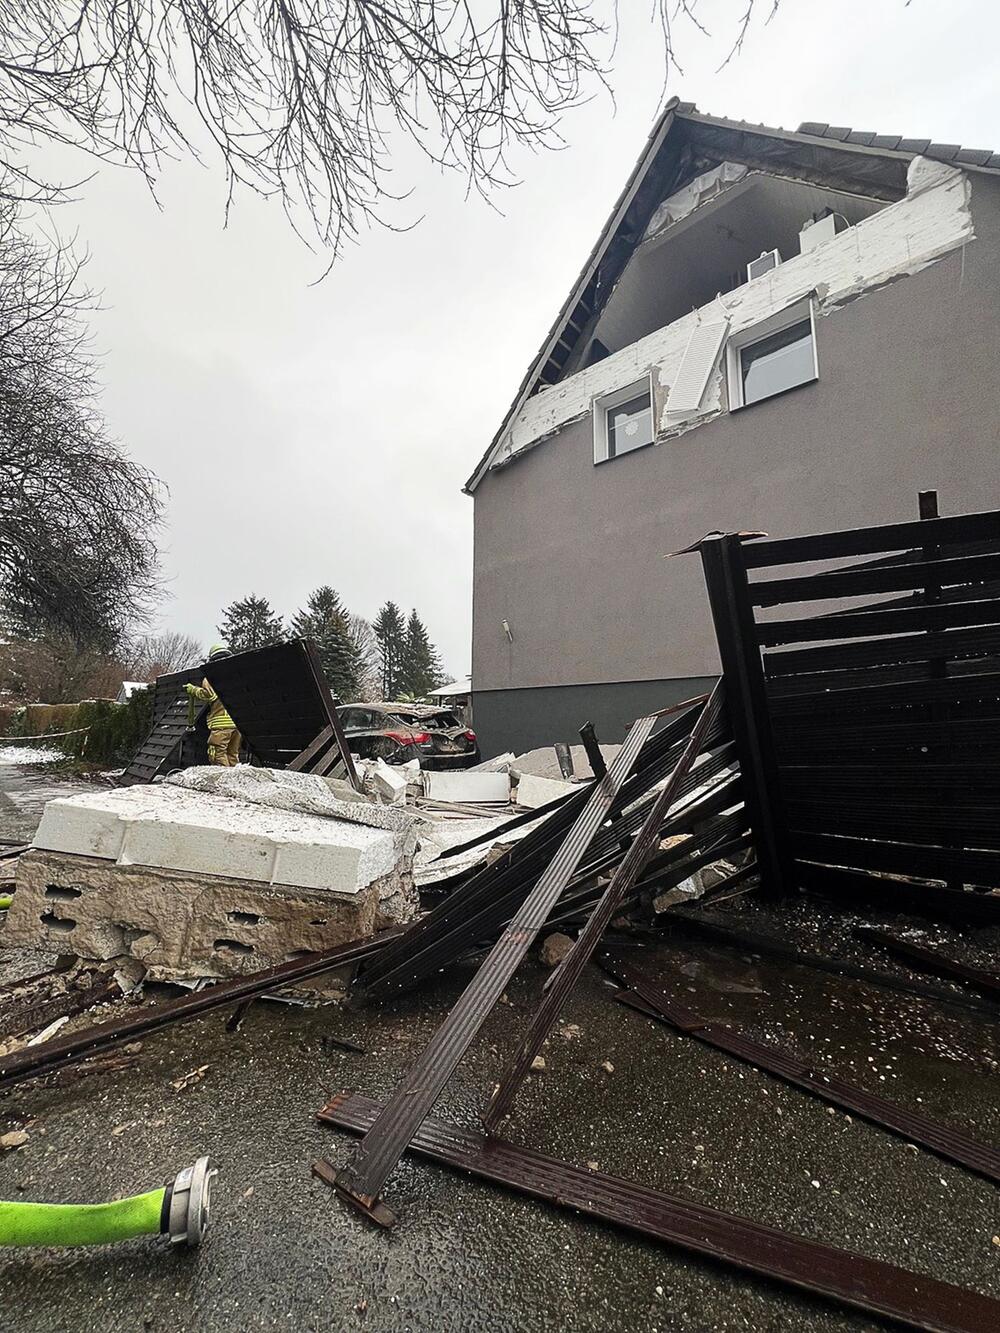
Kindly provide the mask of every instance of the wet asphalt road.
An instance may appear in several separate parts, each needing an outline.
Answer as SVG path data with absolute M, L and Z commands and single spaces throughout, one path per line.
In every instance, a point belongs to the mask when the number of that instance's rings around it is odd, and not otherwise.
M 0 1256 L 0 1322 L 5 1329 L 227 1333 L 231 1330 L 477 1330 L 603 1333 L 607 1330 L 862 1330 L 884 1324 L 422 1163 L 406 1160 L 385 1191 L 402 1221 L 391 1235 L 373 1230 L 309 1176 L 309 1162 L 321 1152 L 340 1158 L 350 1140 L 315 1123 L 314 1114 L 331 1093 L 347 1088 L 385 1096 L 454 1001 L 465 972 L 390 1008 L 359 1013 L 257 1004 L 236 1035 L 224 1032 L 224 1013 L 147 1038 L 134 1068 L 47 1088 L 23 1086 L 0 1098 L 0 1131 L 26 1125 L 29 1144 L 0 1160 L 0 1198 L 98 1200 L 152 1187 L 205 1151 L 220 1165 L 212 1227 L 200 1252 L 169 1252 L 155 1239 L 88 1251 L 19 1251 Z M 996 1187 L 742 1064 L 614 1003 L 602 973 L 592 967 L 563 1014 L 580 1035 L 552 1037 L 545 1065 L 523 1088 L 506 1136 L 550 1153 L 639 1180 L 691 1199 L 1000 1296 L 1000 1212 Z M 731 1017 L 758 1035 L 779 1037 L 870 1089 L 994 1139 L 1000 1098 L 995 1025 L 984 1018 L 802 969 L 772 965 L 677 936 L 642 954 L 646 965 L 706 1018 Z M 543 971 L 533 960 L 523 969 L 444 1096 L 437 1113 L 471 1124 L 539 997 Z M 328 1034 L 360 1042 L 366 1054 L 349 1054 L 323 1043 Z M 207 1064 L 202 1080 L 176 1092 L 170 1081 Z

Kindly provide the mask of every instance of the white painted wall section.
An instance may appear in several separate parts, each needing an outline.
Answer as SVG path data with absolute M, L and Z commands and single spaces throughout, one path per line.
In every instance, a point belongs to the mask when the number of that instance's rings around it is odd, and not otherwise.
M 741 333 L 803 298 L 813 296 L 819 318 L 855 297 L 904 276 L 916 273 L 937 259 L 974 239 L 970 178 L 958 168 L 918 156 L 909 164 L 907 196 L 808 252 L 789 259 L 771 271 L 528 399 L 498 444 L 489 466 L 498 468 L 538 444 L 565 425 L 590 413 L 595 399 L 652 374 L 659 441 L 687 430 L 725 410 L 722 363 L 718 357 L 698 406 L 680 418 L 672 414 L 670 399 L 685 353 L 698 326 L 727 322 L 730 334 Z

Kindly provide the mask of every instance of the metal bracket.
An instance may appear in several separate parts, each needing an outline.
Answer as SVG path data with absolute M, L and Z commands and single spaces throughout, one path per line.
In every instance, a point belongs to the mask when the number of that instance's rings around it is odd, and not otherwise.
M 396 1225 L 398 1219 L 395 1213 L 377 1197 L 358 1195 L 339 1180 L 340 1174 L 327 1159 L 320 1158 L 313 1161 L 311 1165 L 312 1174 L 333 1189 L 339 1197 L 368 1219 L 384 1229 L 390 1229 Z

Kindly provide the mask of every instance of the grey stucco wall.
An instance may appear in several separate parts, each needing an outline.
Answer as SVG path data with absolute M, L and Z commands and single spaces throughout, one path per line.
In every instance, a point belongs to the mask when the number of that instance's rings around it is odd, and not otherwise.
M 817 322 L 819 382 L 736 414 L 722 416 L 667 442 L 595 467 L 590 419 L 578 421 L 502 470 L 487 474 L 475 495 L 473 670 L 478 726 L 481 695 L 603 682 L 662 682 L 710 676 L 718 667 L 698 556 L 661 559 L 711 530 L 760 529 L 779 536 L 915 518 L 917 490 L 937 488 L 943 514 L 994 508 L 1000 499 L 1000 182 L 974 176 L 972 202 L 976 240 L 917 274 L 865 295 Z M 509 621 L 513 643 L 503 634 L 502 620 Z
M 579 727 L 592 721 L 600 742 L 621 742 L 632 720 L 711 690 L 716 678 L 604 683 L 575 686 L 558 686 L 481 692 L 474 695 L 474 723 L 483 756 L 488 758 L 508 749 L 520 754 L 532 748 L 561 741 L 579 744 Z

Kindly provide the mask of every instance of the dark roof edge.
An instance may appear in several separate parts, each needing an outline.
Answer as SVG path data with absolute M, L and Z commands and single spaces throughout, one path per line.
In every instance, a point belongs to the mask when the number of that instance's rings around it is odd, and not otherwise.
M 626 183 L 583 268 L 561 308 L 543 343 L 522 380 L 513 402 L 492 440 L 463 489 L 465 493 L 472 494 L 487 469 L 495 447 L 509 424 L 521 407 L 534 383 L 534 379 L 546 362 L 565 325 L 566 320 L 577 304 L 624 216 L 649 167 L 656 156 L 673 122 L 675 109 L 679 104 L 679 99 L 675 97 L 668 101 L 653 127 L 642 152 Z

